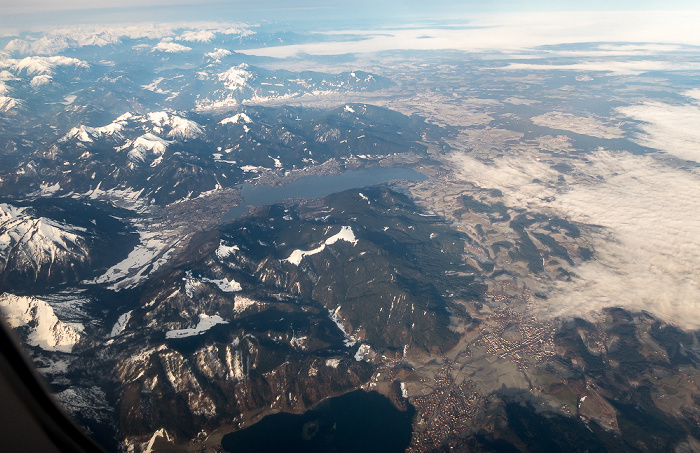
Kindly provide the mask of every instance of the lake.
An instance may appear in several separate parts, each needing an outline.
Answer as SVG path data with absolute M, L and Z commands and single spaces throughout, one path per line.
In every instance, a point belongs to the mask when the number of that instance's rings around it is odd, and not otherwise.
M 428 180 L 427 176 L 417 171 L 408 168 L 392 167 L 380 167 L 348 171 L 338 174 L 323 176 L 309 176 L 289 183 L 281 187 L 254 186 L 247 184 L 243 185 L 241 193 L 243 200 L 242 204 L 231 208 L 225 216 L 223 220 L 235 220 L 247 212 L 249 206 L 264 206 L 271 205 L 290 198 L 302 198 L 311 199 L 324 197 L 328 195 L 346 190 L 365 187 L 400 180 L 417 181 Z
M 401 411 L 394 406 L 390 400 L 377 392 L 368 392 L 358 390 L 344 395 L 326 400 L 314 408 L 301 415 L 280 413 L 268 416 L 248 428 L 224 436 L 221 444 L 223 449 L 231 453 L 299 453 L 304 452 L 315 453 L 326 452 L 349 453 L 353 452 L 372 453 L 397 453 L 405 451 L 411 441 L 412 431 L 411 423 L 415 410 L 410 404 L 407 411 Z

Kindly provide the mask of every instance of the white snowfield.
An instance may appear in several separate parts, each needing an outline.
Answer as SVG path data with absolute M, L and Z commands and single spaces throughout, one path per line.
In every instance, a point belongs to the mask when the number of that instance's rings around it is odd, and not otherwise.
M 354 357 L 356 361 L 367 361 L 367 360 L 370 355 L 372 351 L 371 346 L 367 344 L 361 344 L 358 349 Z
M 177 43 L 166 41 L 162 41 L 152 48 L 151 52 L 157 51 L 169 53 L 187 52 L 192 50 L 192 48 L 187 46 L 182 45 Z
M 338 306 L 335 310 L 328 309 L 329 317 L 336 325 L 343 334 L 344 338 L 343 342 L 346 347 L 350 347 L 354 346 L 357 342 L 357 338 L 349 334 L 343 324 L 342 319 L 339 314 L 342 307 Z
M 209 316 L 205 314 L 199 314 L 199 321 L 196 327 L 185 329 L 179 329 L 166 332 L 166 339 L 176 338 L 180 338 L 198 335 L 205 332 L 216 325 L 229 323 L 217 315 Z
M 336 369 L 339 365 L 341 361 L 341 360 L 337 358 L 332 358 L 334 359 L 327 359 L 325 363 L 326 366 Z
M 227 56 L 229 56 L 233 53 L 230 50 L 226 49 L 219 48 L 215 48 L 214 51 L 206 53 L 204 55 L 215 60 L 215 62 L 220 62 L 220 59 Z
M 122 333 L 125 329 L 130 319 L 133 310 L 127 312 L 120 315 L 118 319 L 114 325 L 109 336 L 111 338 L 112 338 Z
M 242 286 L 237 282 L 233 279 L 226 279 L 225 277 L 221 279 L 214 279 L 202 278 L 201 281 L 207 283 L 211 283 L 217 285 L 222 292 L 234 292 L 242 290 Z
M 31 87 L 36 89 L 40 87 L 45 85 L 50 84 L 53 78 L 50 75 L 46 74 L 41 74 L 41 75 L 34 76 L 30 82 Z
M 75 344 L 80 340 L 81 336 L 76 326 L 72 326 L 59 320 L 56 316 L 53 309 L 48 303 L 34 297 L 18 296 L 4 292 L 0 297 L 0 309 L 3 313 L 10 327 L 14 329 L 21 327 L 27 327 L 29 331 L 27 339 L 28 344 L 50 351 L 71 352 Z
M 252 306 L 263 306 L 264 304 L 262 303 L 244 296 L 236 295 L 234 299 L 234 306 L 233 311 L 239 314 L 243 312 L 248 308 Z
M 147 150 L 155 154 L 161 155 L 165 153 L 166 148 L 171 142 L 161 138 L 151 133 L 146 133 L 136 139 L 133 143 L 133 150 L 136 151 L 143 152 Z
M 248 70 L 248 65 L 244 63 L 230 68 L 225 72 L 218 74 L 218 79 L 223 82 L 226 89 L 233 91 L 239 90 L 247 86 L 247 80 L 253 76 Z
M 222 260 L 228 257 L 236 251 L 241 249 L 236 245 L 228 246 L 222 241 L 220 241 L 220 244 L 215 253 L 218 259 Z
M 171 439 L 167 432 L 164 428 L 158 429 L 160 430 L 155 431 L 151 438 L 148 442 L 144 444 L 143 451 L 145 453 L 152 453 L 154 444 L 157 438 L 160 437 L 165 438 L 169 442 L 171 442 Z
M 228 279 L 224 277 L 220 279 L 212 279 L 204 277 L 194 277 L 191 271 L 187 271 L 185 278 L 185 290 L 188 297 L 193 298 L 195 293 L 195 289 L 202 283 L 207 283 L 216 285 L 221 291 L 227 293 L 240 291 L 242 290 L 242 286 L 232 278 Z
M 228 117 L 220 121 L 219 124 L 225 125 L 226 124 L 252 123 L 252 121 L 249 116 L 244 113 L 239 113 L 229 117 Z
M 297 249 L 292 252 L 289 257 L 284 260 L 282 260 L 298 266 L 304 257 L 317 254 L 324 250 L 327 245 L 331 245 L 340 240 L 348 242 L 354 245 L 357 244 L 357 240 L 350 226 L 342 226 L 340 232 L 328 238 L 318 247 L 312 250 L 304 251 Z
M 71 66 L 77 68 L 87 68 L 90 66 L 85 62 L 79 59 L 62 56 L 30 56 L 18 61 L 14 60 L 5 60 L 8 62 L 12 62 L 11 69 L 19 73 L 26 72 L 27 75 L 53 74 L 54 69 L 60 66 Z
M 98 199 L 107 200 L 111 202 L 116 206 L 133 211 L 142 212 L 148 209 L 148 204 L 146 199 L 141 197 L 145 189 L 141 189 L 137 191 L 126 188 L 122 189 L 118 189 L 114 188 L 105 190 L 101 189 L 102 180 L 95 188 L 82 194 L 73 194 L 72 197 L 78 199 L 84 196 L 90 199 Z
M 130 288 L 138 284 L 163 265 L 169 258 L 173 248 L 177 243 L 172 243 L 160 237 L 158 232 L 145 232 L 141 231 L 140 244 L 136 246 L 124 260 L 116 264 L 109 269 L 101 276 L 95 279 L 93 283 L 100 284 L 109 283 L 113 283 L 110 289 Z

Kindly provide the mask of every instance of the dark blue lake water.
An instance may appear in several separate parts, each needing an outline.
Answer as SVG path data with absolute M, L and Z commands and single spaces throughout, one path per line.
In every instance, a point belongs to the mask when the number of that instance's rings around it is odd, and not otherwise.
M 245 214 L 249 206 L 262 206 L 271 205 L 290 198 L 305 198 L 310 199 L 324 197 L 334 193 L 355 188 L 360 188 L 399 180 L 420 181 L 429 179 L 426 175 L 411 169 L 395 167 L 381 167 L 358 170 L 348 171 L 337 175 L 317 176 L 310 176 L 289 183 L 281 187 L 252 186 L 248 184 L 243 185 L 241 194 L 244 200 L 242 204 L 231 208 L 223 220 L 233 220 Z
M 224 436 L 221 444 L 223 449 L 231 453 L 318 453 L 325 452 L 348 453 L 397 453 L 405 451 L 410 442 L 412 434 L 411 420 L 416 410 L 409 404 L 407 411 L 401 411 L 394 406 L 389 399 L 376 392 L 367 392 L 359 390 L 323 402 L 312 410 L 300 415 L 281 413 L 268 416 L 250 427 Z

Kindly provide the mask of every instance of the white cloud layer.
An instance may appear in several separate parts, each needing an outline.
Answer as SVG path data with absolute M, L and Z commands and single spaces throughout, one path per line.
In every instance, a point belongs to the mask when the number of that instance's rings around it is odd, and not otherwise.
M 555 205 L 571 219 L 605 227 L 610 236 L 593 237 L 598 259 L 581 265 L 576 271 L 579 277 L 571 284 L 562 284 L 545 305 L 551 315 L 574 315 L 585 312 L 596 311 L 608 306 L 621 306 L 634 310 L 646 310 L 663 319 L 687 328 L 700 328 L 700 268 L 696 265 L 700 253 L 700 177 L 696 174 L 665 167 L 650 157 L 602 153 L 596 156 L 593 172 L 606 178 L 602 184 L 580 186 L 556 198 Z
M 572 179 L 563 190 L 555 188 L 559 174 L 533 157 L 513 156 L 498 160 L 490 166 L 466 155 L 456 155 L 454 161 L 462 177 L 482 187 L 502 189 L 507 204 L 562 216 L 571 220 L 601 227 L 585 232 L 596 252 L 596 258 L 573 269 L 577 276 L 572 282 L 557 282 L 550 290 L 549 299 L 539 302 L 542 315 L 569 317 L 598 313 L 605 307 L 621 306 L 633 310 L 646 310 L 658 317 L 686 328 L 700 328 L 700 268 L 696 265 L 700 252 L 700 177 L 697 173 L 671 168 L 652 157 L 602 151 L 590 156 L 590 164 L 576 163 L 576 169 L 589 177 Z
M 700 35 L 697 31 L 697 25 L 700 21 L 700 11 L 625 11 L 621 12 L 589 12 L 492 14 L 475 14 L 463 19 L 468 22 L 468 27 L 419 29 L 345 30 L 337 33 L 354 33 L 368 39 L 356 41 L 326 42 L 261 48 L 245 50 L 246 54 L 276 57 L 292 57 L 299 54 L 328 55 L 343 53 L 364 53 L 391 50 L 431 50 L 452 49 L 470 51 L 514 51 L 549 45 L 598 42 L 644 43 L 633 46 L 619 45 L 598 50 L 614 55 L 626 52 L 633 55 L 643 51 L 649 53 L 670 51 L 668 46 L 649 45 L 645 43 L 700 45 Z
M 682 94 L 695 100 L 695 103 L 674 105 L 653 101 L 649 101 L 642 104 L 618 108 L 618 112 L 631 118 L 643 122 L 639 127 L 641 132 L 635 135 L 635 141 L 642 145 L 660 150 L 682 159 L 700 162 L 700 101 L 700 89 L 693 89 Z
M 511 63 L 501 69 L 510 70 L 534 70 L 538 71 L 547 70 L 590 71 L 610 72 L 614 74 L 625 75 L 638 75 L 650 71 L 677 71 L 700 70 L 700 63 L 687 61 L 642 60 L 601 60 L 597 61 L 587 61 L 576 63 L 555 65 L 522 63 Z

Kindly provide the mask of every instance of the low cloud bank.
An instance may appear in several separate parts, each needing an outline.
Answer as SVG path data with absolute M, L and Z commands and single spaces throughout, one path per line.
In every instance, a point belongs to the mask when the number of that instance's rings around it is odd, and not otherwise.
M 644 146 L 655 148 L 682 159 L 700 162 L 700 114 L 700 89 L 693 89 L 683 93 L 686 97 L 693 99 L 693 103 L 676 105 L 653 101 L 646 102 L 642 104 L 618 108 L 618 112 L 638 121 L 642 122 L 639 127 L 640 132 L 634 135 L 634 140 Z
M 462 177 L 484 188 L 497 188 L 503 191 L 506 202 L 512 205 L 563 216 L 571 220 L 601 227 L 586 232 L 596 251 L 596 259 L 575 268 L 576 278 L 571 282 L 552 283 L 548 299 L 539 301 L 541 315 L 568 317 L 599 313 L 602 308 L 618 306 L 637 311 L 645 310 L 664 320 L 686 328 L 700 328 L 700 269 L 696 263 L 700 254 L 700 176 L 694 172 L 671 168 L 652 157 L 602 151 L 590 156 L 590 163 L 577 162 L 576 170 L 586 175 L 570 177 L 566 185 L 556 185 L 557 176 L 549 166 L 527 156 L 504 158 L 489 166 L 466 155 L 454 155 L 454 161 Z

